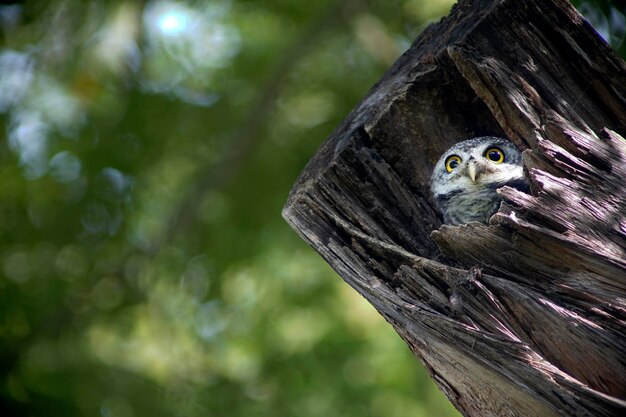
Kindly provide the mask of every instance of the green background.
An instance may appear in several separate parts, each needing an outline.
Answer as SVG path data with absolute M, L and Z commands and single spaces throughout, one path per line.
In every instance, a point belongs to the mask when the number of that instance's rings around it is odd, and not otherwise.
M 226 0 L 181 2 L 155 1 L 35 1 L 0 6 L 0 395 L 1 416 L 92 416 L 113 417 L 174 416 L 377 416 L 386 417 L 458 415 L 389 325 L 292 232 L 279 215 L 290 187 L 318 146 L 426 25 L 450 11 L 451 0 L 258 1 Z M 609 2 L 576 3 L 624 56 L 624 16 Z

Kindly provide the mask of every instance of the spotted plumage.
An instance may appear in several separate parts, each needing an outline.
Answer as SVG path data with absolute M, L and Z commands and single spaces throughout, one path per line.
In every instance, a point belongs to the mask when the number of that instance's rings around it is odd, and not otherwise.
M 521 153 L 508 139 L 487 136 L 475 138 L 457 143 L 443 154 L 436 164 L 431 179 L 431 192 L 437 205 L 443 216 L 445 223 L 456 225 L 467 223 L 471 221 L 486 222 L 498 210 L 501 200 L 495 190 L 506 185 L 527 192 L 528 185 L 523 173 Z

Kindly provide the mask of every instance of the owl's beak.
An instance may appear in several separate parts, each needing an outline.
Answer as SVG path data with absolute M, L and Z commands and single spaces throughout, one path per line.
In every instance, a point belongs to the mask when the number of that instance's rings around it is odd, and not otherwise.
M 471 160 L 468 164 L 467 169 L 468 175 L 472 181 L 473 182 L 475 182 L 476 178 L 477 171 L 476 170 L 476 164 L 472 161 Z

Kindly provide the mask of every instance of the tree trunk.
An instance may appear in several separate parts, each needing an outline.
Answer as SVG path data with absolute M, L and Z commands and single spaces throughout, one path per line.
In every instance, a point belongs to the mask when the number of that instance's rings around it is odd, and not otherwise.
M 626 66 L 566 0 L 461 0 L 443 21 L 426 29 L 320 148 L 294 186 L 283 213 L 289 224 L 392 324 L 455 406 L 466 416 L 626 416 L 626 140 Z M 489 224 L 443 225 L 429 193 L 429 178 L 437 158 L 457 141 L 485 135 L 506 136 L 524 150 L 525 171 L 531 183 L 532 196 L 506 187 L 501 190 L 504 202 Z

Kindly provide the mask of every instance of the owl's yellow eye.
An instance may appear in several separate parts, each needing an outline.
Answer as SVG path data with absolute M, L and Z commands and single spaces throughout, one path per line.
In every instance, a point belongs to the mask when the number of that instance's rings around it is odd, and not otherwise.
M 505 156 L 504 152 L 500 149 L 496 147 L 490 147 L 484 154 L 485 158 L 492 162 L 499 164 L 504 162 L 505 158 Z
M 460 157 L 456 155 L 450 155 L 452 156 L 447 157 L 445 162 L 445 166 L 448 173 L 452 172 L 462 161 Z

